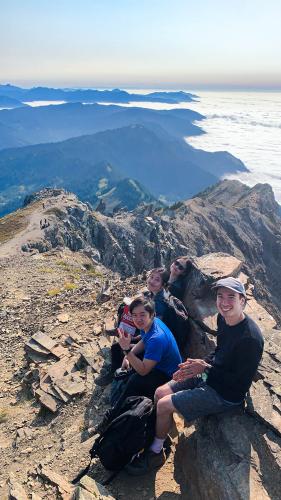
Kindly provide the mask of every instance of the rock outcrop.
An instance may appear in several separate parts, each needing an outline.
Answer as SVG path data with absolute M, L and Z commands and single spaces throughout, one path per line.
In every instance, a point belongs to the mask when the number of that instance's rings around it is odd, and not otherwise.
M 281 253 L 281 225 L 280 208 L 276 202 L 270 186 L 259 184 L 251 189 L 237 181 L 223 181 L 192 199 L 178 203 L 168 209 L 156 209 L 152 206 L 145 206 L 130 212 L 122 211 L 110 217 L 91 211 L 87 205 L 79 202 L 75 196 L 61 192 L 61 196 L 47 199 L 47 214 L 52 223 L 45 231 L 40 240 L 28 242 L 23 249 L 37 248 L 41 253 L 53 247 L 66 246 L 74 251 L 83 250 L 95 260 L 101 262 L 107 267 L 124 275 L 128 276 L 159 265 L 168 265 L 173 257 L 180 255 L 200 256 L 210 252 L 227 252 L 244 262 L 244 270 L 255 286 L 255 296 L 281 321 L 280 307 L 281 285 L 280 257 Z M 39 192 L 39 199 L 43 199 Z
M 185 302 L 193 319 L 192 324 L 189 355 L 198 357 L 206 354 L 215 346 L 216 313 L 213 293 L 210 288 L 215 279 L 230 275 L 238 276 L 246 285 L 248 302 L 247 311 L 258 322 L 266 338 L 264 355 L 246 405 L 245 413 L 222 415 L 201 419 L 180 431 L 179 439 L 173 442 L 171 456 L 157 474 L 155 482 L 148 474 L 137 487 L 135 481 L 122 474 L 109 485 L 109 495 L 95 483 L 87 481 L 73 489 L 69 481 L 88 463 L 88 454 L 94 439 L 90 431 L 100 422 L 108 405 L 109 386 L 98 385 L 109 364 L 109 347 L 112 340 L 106 336 L 106 331 L 111 329 L 114 312 L 125 294 L 131 296 L 144 285 L 143 276 L 124 279 L 101 266 L 94 266 L 83 253 L 57 249 L 45 253 L 27 252 L 0 261 L 1 268 L 0 287 L 1 297 L 0 320 L 1 345 L 0 362 L 3 375 L 0 382 L 0 438 L 1 450 L 0 463 L 3 479 L 0 485 L 5 493 L 33 495 L 45 500 L 56 500 L 62 498 L 95 498 L 95 495 L 132 498 L 137 500 L 178 494 L 182 498 L 235 500 L 278 499 L 281 467 L 280 402 L 281 340 L 274 318 L 255 300 L 250 278 L 242 271 L 243 263 L 238 258 L 224 253 L 208 254 L 195 259 L 185 297 Z M 89 474 L 101 484 L 108 476 L 96 458 Z M 79 377 L 79 389 L 76 393 L 77 381 L 74 377 Z M 9 472 L 14 474 L 7 483 Z M 30 386 L 35 397 L 30 397 Z
M 252 289 L 247 276 L 241 274 L 242 261 L 224 254 L 210 254 L 196 259 L 195 266 L 191 273 L 185 299 L 185 303 L 194 318 L 207 325 L 206 329 L 200 327 L 197 322 L 192 321 L 191 340 L 191 357 L 204 357 L 215 347 L 215 336 L 209 333 L 215 330 L 216 312 L 214 297 L 211 287 L 215 280 L 232 275 L 238 277 L 245 283 L 247 292 L 247 302 L 246 313 L 250 314 L 259 325 L 265 338 L 265 345 L 263 357 L 246 402 L 245 411 L 240 409 L 229 413 L 198 419 L 194 425 L 187 426 L 180 435 L 175 458 L 177 477 L 189 497 L 195 500 L 208 500 L 212 499 L 234 500 L 279 499 L 281 475 L 281 392 L 280 388 L 281 378 L 281 331 L 275 330 L 276 324 L 272 316 L 255 301 L 252 294 Z
M 259 185 L 252 189 L 235 182 L 226 181 L 195 198 L 166 210 L 144 207 L 132 212 L 121 212 L 112 217 L 92 212 L 87 205 L 79 202 L 75 196 L 62 191 L 43 192 L 21 211 L 2 221 L 6 232 L 0 250 L 10 250 L 16 239 L 8 240 L 7 224 L 16 224 L 16 217 L 26 218 L 18 230 L 20 244 L 25 251 L 1 259 L 1 298 L 0 319 L 1 345 L 0 366 L 4 375 L 1 383 L 0 440 L 3 450 L 0 459 L 0 467 L 15 474 L 8 484 L 0 483 L 14 494 L 44 491 L 43 498 L 53 500 L 66 494 L 88 499 L 95 494 L 82 485 L 70 490 L 67 477 L 76 475 L 87 459 L 91 438 L 82 443 L 80 438 L 99 422 L 108 404 L 108 389 L 98 385 L 98 377 L 108 365 L 110 340 L 106 337 L 106 324 L 112 324 L 112 316 L 123 296 L 135 293 L 143 284 L 142 276 L 126 277 L 163 263 L 180 254 L 193 255 L 193 263 L 184 300 L 191 317 L 190 356 L 202 357 L 215 347 L 216 339 L 216 310 L 211 284 L 221 277 L 233 275 L 242 279 L 247 291 L 247 311 L 262 328 L 265 340 L 264 354 L 248 398 L 244 412 L 206 417 L 181 430 L 175 454 L 175 471 L 169 476 L 182 498 L 236 500 L 279 499 L 281 474 L 281 333 L 275 320 L 281 317 L 279 306 L 281 273 L 278 263 L 281 241 L 279 208 L 269 187 Z M 109 491 L 118 498 L 124 493 L 137 499 L 151 496 L 151 477 L 147 492 L 121 480 L 110 486 Z M 99 483 L 104 479 L 104 472 L 96 461 L 92 470 Z M 171 471 L 171 459 L 160 472 L 162 483 Z M 35 398 L 26 399 L 26 387 L 31 388 Z M 43 216 L 49 222 L 44 229 L 38 227 Z M 163 493 L 156 480 L 156 488 Z

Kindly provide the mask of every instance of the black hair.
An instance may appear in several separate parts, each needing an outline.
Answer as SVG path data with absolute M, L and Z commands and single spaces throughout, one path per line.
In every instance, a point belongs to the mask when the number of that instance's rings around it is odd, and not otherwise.
M 144 296 L 139 296 L 135 298 L 134 298 L 129 307 L 129 310 L 132 315 L 134 309 L 139 306 L 142 305 L 144 308 L 150 315 L 151 316 L 155 315 L 155 305 L 153 301 L 151 299 Z
M 191 270 L 193 266 L 193 262 L 191 258 L 187 256 L 179 256 L 173 260 L 171 264 L 172 264 L 176 261 L 180 259 L 183 259 L 185 262 L 185 268 L 182 274 L 181 273 L 181 277 L 183 277 L 187 276 L 190 271 Z
M 160 267 L 158 268 L 154 268 L 149 271 L 149 275 L 148 277 L 152 274 L 157 273 L 160 275 L 162 282 L 163 287 L 165 287 L 167 285 L 169 278 L 170 273 L 164 267 Z

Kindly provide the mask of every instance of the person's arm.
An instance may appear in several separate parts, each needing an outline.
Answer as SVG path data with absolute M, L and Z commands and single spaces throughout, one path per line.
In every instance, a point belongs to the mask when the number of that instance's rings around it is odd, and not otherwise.
M 174 380 L 178 382 L 183 381 L 187 379 L 195 377 L 198 375 L 203 373 L 206 369 L 207 368 L 211 368 L 211 365 L 206 362 L 205 360 L 199 359 L 193 359 L 189 358 L 184 362 L 178 365 L 179 366 L 179 370 L 174 373 L 173 378 Z
M 132 352 L 136 355 L 142 353 L 144 351 L 145 347 L 144 342 L 142 340 L 138 340 L 140 341 L 136 344 L 134 345 L 133 346 L 130 352 Z
M 141 339 L 137 344 L 133 344 L 133 348 L 131 343 L 129 344 L 128 348 L 129 350 L 132 346 L 131 352 L 132 350 L 136 356 L 137 355 L 143 352 L 145 347 L 143 342 Z M 122 363 L 121 368 L 125 370 L 129 369 L 130 365 L 130 363 L 127 357 L 127 355 L 126 354 L 125 356 Z M 119 344 L 121 348 L 122 348 L 120 344 L 120 341 Z M 125 354 L 125 352 L 123 353 Z
M 148 374 L 153 368 L 157 364 L 157 360 L 152 360 L 148 358 L 141 360 L 135 355 L 143 352 L 145 346 L 142 340 L 140 341 L 130 350 L 130 339 L 125 333 L 122 329 L 119 329 L 119 344 L 123 351 L 125 355 L 125 360 L 129 362 L 129 363 L 135 370 L 138 374 L 143 376 Z M 122 362 L 122 366 L 124 366 L 126 362 Z
M 157 361 L 152 360 L 144 358 L 145 359 L 141 360 L 136 356 L 134 351 L 132 349 L 126 356 L 130 364 L 135 370 L 139 375 L 144 376 L 148 374 L 154 367 L 157 363 Z

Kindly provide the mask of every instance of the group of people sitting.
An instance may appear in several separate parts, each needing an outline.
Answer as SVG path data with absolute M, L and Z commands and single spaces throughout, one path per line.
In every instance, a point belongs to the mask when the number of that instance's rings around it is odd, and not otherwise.
M 242 405 L 254 377 L 263 352 L 263 339 L 259 328 L 253 320 L 244 313 L 247 298 L 244 286 L 238 279 L 231 277 L 218 280 L 214 286 L 216 293 L 216 303 L 218 311 L 217 328 L 217 346 L 214 352 L 205 359 L 190 359 L 182 360 L 180 350 L 172 331 L 164 322 L 167 292 L 183 301 L 189 271 L 193 265 L 188 257 L 180 257 L 171 264 L 169 273 L 163 268 L 152 269 L 147 280 L 147 292 L 137 296 L 127 305 L 126 313 L 120 321 L 118 331 L 118 342 L 112 345 L 112 359 L 116 361 L 114 369 L 121 365 L 122 372 L 130 370 L 130 375 L 126 382 L 121 397 L 125 399 L 130 396 L 145 396 L 155 400 L 157 407 L 157 415 L 155 437 L 150 449 L 139 456 L 126 468 L 131 475 L 141 475 L 164 464 L 166 458 L 163 446 L 172 425 L 174 412 L 180 413 L 186 421 L 191 421 L 201 416 L 224 412 Z

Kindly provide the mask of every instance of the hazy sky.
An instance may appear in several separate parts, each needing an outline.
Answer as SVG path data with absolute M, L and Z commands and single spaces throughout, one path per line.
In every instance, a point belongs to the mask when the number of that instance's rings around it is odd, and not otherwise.
M 58 86 L 114 87 L 118 86 L 137 88 L 198 88 L 219 86 L 269 88 L 281 88 L 281 0 L 150 0 L 0 0 L 1 16 L 0 43 L 0 82 L 28 86 L 40 84 Z

